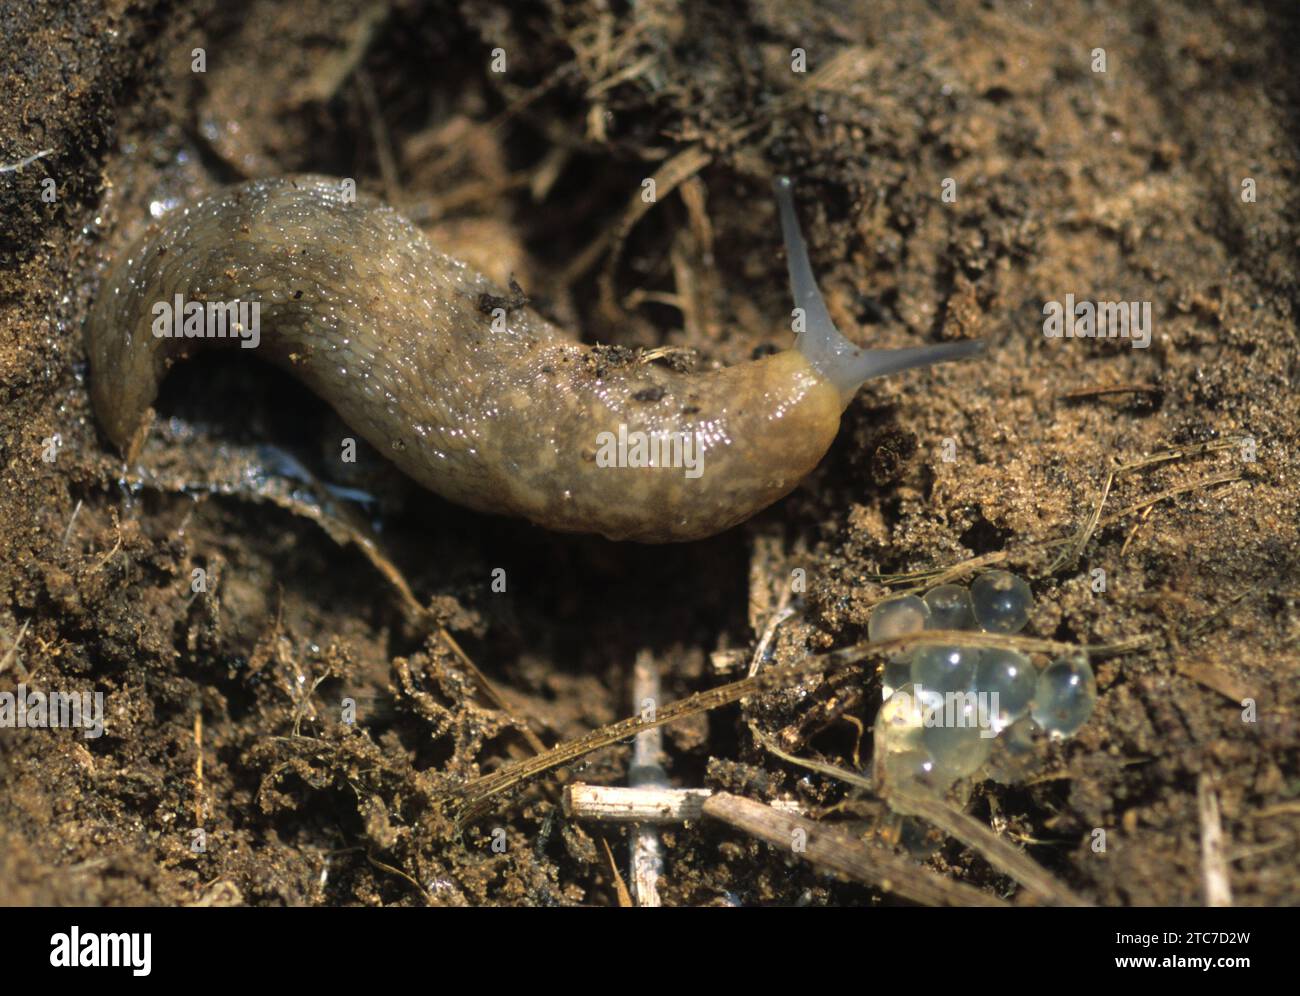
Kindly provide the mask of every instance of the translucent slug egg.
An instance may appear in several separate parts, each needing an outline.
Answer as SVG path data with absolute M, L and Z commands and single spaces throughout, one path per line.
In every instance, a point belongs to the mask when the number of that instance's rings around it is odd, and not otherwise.
M 915 596 L 908 595 L 881 602 L 873 608 L 868 619 L 868 638 L 870 642 L 880 642 L 910 634 L 920 632 L 925 629 L 930 610 L 923 601 Z
M 936 587 L 924 595 L 923 600 L 929 611 L 929 619 L 925 628 L 936 630 L 966 630 L 975 628 L 975 623 L 970 592 L 963 585 L 947 584 Z
M 904 685 L 891 694 L 879 710 L 873 730 L 873 769 L 877 784 L 883 786 L 894 784 L 928 784 L 934 770 L 934 762 L 920 744 L 920 735 L 923 729 L 922 711 L 914 696 L 912 685 Z
M 975 671 L 974 686 L 977 692 L 989 696 L 989 708 L 995 728 L 1003 729 L 1029 712 L 1037 684 L 1038 674 L 1028 657 L 1016 651 L 998 648 L 987 648 L 980 651 Z M 998 696 L 994 705 L 993 695 Z
M 922 631 L 925 627 L 930 610 L 922 600 L 914 596 L 903 596 L 882 602 L 874 607 L 868 619 L 868 638 L 870 642 L 879 642 Z M 886 700 L 901 686 L 911 681 L 912 658 L 910 652 L 902 652 L 895 655 L 886 663 L 882 677 L 882 695 Z
M 886 780 L 886 784 L 931 787 L 937 775 L 936 762 L 927 751 L 920 747 L 886 752 L 881 759 L 881 776 Z
M 922 746 L 934 760 L 937 773 L 950 781 L 973 775 L 989 757 L 994 737 L 987 725 L 981 725 L 981 719 L 974 695 L 946 696 L 943 708 L 925 714 L 920 741 Z
M 897 654 L 887 661 L 883 669 L 882 678 L 882 698 L 886 700 L 898 689 L 911 682 L 912 659 L 910 654 Z
M 972 688 L 978 656 L 978 650 L 952 645 L 920 647 L 913 652 L 911 675 L 913 682 L 927 690 L 943 694 L 951 692 L 965 692 Z
M 895 691 L 882 706 L 875 721 L 874 730 L 877 752 L 883 747 L 887 750 L 896 751 L 912 747 L 916 744 L 922 724 L 921 710 L 912 693 L 914 689 L 909 685 L 904 685 Z
M 1098 695 L 1092 671 L 1084 654 L 1054 660 L 1040 672 L 1026 655 L 1013 649 L 968 647 L 957 642 L 936 646 L 919 646 L 897 654 L 883 666 L 882 681 L 883 702 L 874 727 L 873 771 L 886 798 L 889 785 L 906 785 L 933 794 L 943 794 L 964 778 L 989 778 L 1007 785 L 1021 783 L 1043 767 L 1046 740 L 1070 738 L 1089 718 Z M 960 585 L 940 585 L 923 596 L 900 596 L 877 605 L 868 621 L 869 638 L 873 643 L 927 630 L 979 629 L 996 634 L 1017 634 L 1027 623 L 1033 595 L 1025 581 L 1008 572 L 996 571 L 978 577 L 968 591 Z
M 911 685 L 903 685 L 882 706 L 873 730 L 873 772 L 878 789 L 887 796 L 891 786 L 905 787 L 936 795 L 941 794 L 959 778 L 966 767 L 959 746 L 953 739 L 934 734 L 932 724 L 943 717 L 943 698 L 927 692 L 920 692 Z M 935 756 L 931 748 L 932 744 L 945 752 L 942 759 Z
M 1095 678 L 1086 657 L 1078 656 L 1067 659 L 1063 658 L 1052 661 L 1038 676 L 1031 714 L 1035 722 L 1055 738 L 1070 737 L 1084 724 L 1091 714 L 1097 697 Z
M 971 585 L 971 599 L 975 620 L 981 628 L 989 632 L 1011 634 L 1019 632 L 1025 626 L 1032 603 L 1032 594 L 1027 583 L 1017 576 L 1005 571 L 993 571 L 978 577 Z

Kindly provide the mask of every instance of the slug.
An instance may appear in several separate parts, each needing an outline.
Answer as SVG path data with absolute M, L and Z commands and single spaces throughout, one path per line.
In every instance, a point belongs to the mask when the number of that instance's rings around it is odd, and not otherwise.
M 841 414 L 865 379 L 973 354 L 980 343 L 971 341 L 893 350 L 860 349 L 836 330 L 816 284 L 786 178 L 776 185 L 797 319 L 795 348 L 720 370 L 685 374 L 580 342 L 526 307 L 507 301 L 486 278 L 435 249 L 421 231 L 391 208 L 330 178 L 306 175 L 253 181 L 221 190 L 159 220 L 111 267 L 86 326 L 93 406 L 107 438 L 134 462 L 151 423 L 158 384 L 175 361 L 213 344 L 248 346 L 289 371 L 334 407 L 344 421 L 422 485 L 452 501 L 483 512 L 520 516 L 552 530 L 598 533 L 615 540 L 670 542 L 708 537 L 745 520 L 791 491 L 818 463 L 835 438 Z

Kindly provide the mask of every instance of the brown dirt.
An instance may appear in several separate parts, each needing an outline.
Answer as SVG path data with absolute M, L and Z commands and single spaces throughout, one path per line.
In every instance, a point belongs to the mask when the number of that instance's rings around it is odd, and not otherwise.
M 1160 450 L 1249 436 L 1254 442 L 1170 461 L 1117 479 L 1107 515 L 1172 488 L 1183 491 L 1095 530 L 1080 560 L 1036 581 L 1030 634 L 1091 644 L 1150 633 L 1153 648 L 1100 662 L 1098 711 L 1078 737 L 1053 749 L 1049 778 L 1014 789 L 977 785 L 969 807 L 1078 893 L 1101 904 L 1195 904 L 1204 901 L 1198 783 L 1218 796 L 1236 902 L 1279 905 L 1300 900 L 1300 434 L 1297 430 L 1297 11 L 1284 3 L 768 2 L 745 5 L 556 3 L 140 3 L 33 2 L 5 5 L 0 163 L 52 153 L 0 178 L 0 447 L 0 685 L 105 692 L 108 734 L 92 741 L 68 731 L 0 730 L 0 903 L 615 904 L 617 889 L 596 830 L 564 819 L 555 780 L 540 779 L 461 832 L 447 821 L 442 794 L 526 749 L 440 640 L 407 624 L 390 586 L 357 550 L 249 487 L 225 495 L 204 487 L 242 447 L 270 444 L 330 478 L 377 494 L 378 545 L 548 744 L 629 714 L 631 661 L 650 649 L 674 698 L 714 684 L 712 651 L 753 647 L 776 581 L 802 566 L 810 589 L 775 641 L 778 662 L 862 640 L 878 574 L 937 567 L 1004 549 L 1026 575 L 1046 566 L 1034 544 L 1083 527 L 1110 467 Z M 236 179 L 305 169 L 351 176 L 402 206 L 450 250 L 521 283 L 540 307 L 596 342 L 697 349 L 703 363 L 733 363 L 786 338 L 789 307 L 769 177 L 793 174 L 821 283 L 849 334 L 890 345 L 973 333 L 989 341 L 988 359 L 874 383 L 849 409 L 833 452 L 795 494 L 744 527 L 702 544 L 652 549 L 557 535 L 459 510 L 408 485 L 371 453 L 347 481 L 331 459 L 341 431 L 321 402 L 276 372 L 232 360 L 179 368 L 168 381 L 150 467 L 189 488 L 127 485 L 89 410 L 80 329 L 104 261 L 124 245 L 150 208 Z M 797 694 L 773 693 L 668 730 L 673 780 L 833 807 L 846 789 L 758 749 L 749 730 L 794 731 L 799 755 L 850 765 L 855 727 L 825 704 L 870 724 L 878 697 L 871 674 Z M 666 834 L 668 903 L 863 904 L 883 898 L 709 822 Z M 1151 347 L 1043 338 L 1041 304 L 1067 295 L 1153 302 Z M 666 158 L 694 147 L 709 161 L 625 234 L 578 265 Z M 1015 886 L 953 842 L 931 866 L 1004 896 Z M 621 744 L 568 775 L 621 784 L 630 752 Z M 833 816 L 865 834 L 887 816 L 876 800 L 855 797 Z M 356 699 L 362 722 L 351 731 L 336 720 L 341 698 Z M 1142 391 L 1063 400 L 1069 391 L 1135 385 Z M 807 49 L 810 74 L 791 73 L 791 48 Z M 216 579 L 207 594 L 190 591 L 196 566 Z M 1257 700 L 1258 722 L 1242 722 L 1241 697 Z M 495 47 L 506 50 L 508 73 L 488 71 Z M 956 204 L 939 200 L 944 177 L 957 180 Z M 1257 180 L 1257 202 L 1241 201 L 1242 178 Z M 190 72 L 195 47 L 206 49 L 207 73 Z

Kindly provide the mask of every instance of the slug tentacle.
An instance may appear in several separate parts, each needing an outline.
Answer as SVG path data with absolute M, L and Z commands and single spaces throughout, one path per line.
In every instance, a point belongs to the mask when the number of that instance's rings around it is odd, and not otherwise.
M 867 380 L 905 370 L 975 355 L 983 349 L 980 341 L 966 341 L 897 349 L 863 349 L 852 343 L 835 327 L 817 284 L 793 202 L 793 185 L 788 177 L 780 177 L 774 182 L 787 257 L 791 288 L 796 307 L 803 311 L 804 327 L 796 338 L 796 349 L 839 391 L 845 408 L 860 386 Z
M 578 342 L 529 308 L 484 309 L 500 292 L 486 278 L 435 249 L 421 231 L 392 209 L 328 177 L 298 176 L 252 181 L 215 193 L 152 224 L 110 271 L 86 322 L 92 401 L 107 437 L 133 461 L 148 429 L 159 383 L 172 363 L 214 345 L 243 345 L 292 373 L 333 406 L 345 422 L 415 480 L 448 499 L 481 511 L 521 516 L 548 528 L 647 542 L 686 541 L 735 526 L 789 492 L 816 466 L 835 438 L 846 397 L 866 377 L 969 352 L 967 345 L 892 351 L 859 351 L 835 331 L 817 291 L 785 188 L 782 207 L 796 299 L 809 313 L 809 329 L 796 348 L 728 368 L 689 374 Z

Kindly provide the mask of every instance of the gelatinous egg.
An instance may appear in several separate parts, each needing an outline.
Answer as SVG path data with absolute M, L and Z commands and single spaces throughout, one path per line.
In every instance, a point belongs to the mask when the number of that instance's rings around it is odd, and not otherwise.
M 882 678 L 883 703 L 874 727 L 873 771 L 883 794 L 888 798 L 888 785 L 914 787 L 930 794 L 946 794 L 963 779 L 983 776 L 1008 785 L 1022 782 L 1044 766 L 1046 740 L 1069 738 L 1088 720 L 1097 699 L 1095 680 L 1085 654 L 1058 659 L 1039 672 L 1025 654 L 1012 649 L 966 647 L 956 635 L 953 644 L 919 646 L 898 653 L 883 666 Z M 940 585 L 919 598 L 903 595 L 877 605 L 868 622 L 869 638 L 877 642 L 927 630 L 981 629 L 991 633 L 1014 634 L 1026 626 L 1033 599 L 1027 582 L 1007 571 L 993 571 L 976 578 L 969 591 L 959 585 Z M 897 799 L 890 801 L 897 814 L 905 812 Z
M 922 727 L 920 744 L 934 760 L 937 775 L 948 780 L 954 780 L 972 775 L 988 758 L 995 732 L 990 723 L 987 710 L 981 711 L 976 694 L 971 691 L 946 693 L 941 699 L 922 697 Z
M 914 690 L 910 684 L 896 689 L 883 704 L 877 715 L 873 730 L 876 736 L 876 746 L 879 751 L 883 737 L 884 744 L 888 749 L 899 750 L 915 745 L 922 725 L 921 709 L 912 694 Z
M 974 690 L 988 697 L 989 703 L 987 708 L 996 728 L 1000 730 L 1028 713 L 1036 689 L 1038 674 L 1028 657 L 1016 651 L 998 648 L 987 648 L 980 651 L 974 679 Z
M 942 779 L 953 780 L 973 775 L 989 757 L 994 737 L 989 728 L 978 725 L 974 708 L 968 711 L 959 708 L 944 710 L 942 723 L 924 727 L 920 743 L 933 760 L 936 775 Z M 971 725 L 963 725 L 963 718 L 970 720 Z
M 929 791 L 940 791 L 948 784 L 938 782 L 935 762 L 921 742 L 921 735 L 924 729 L 923 710 L 912 685 L 903 685 L 882 705 L 873 729 L 873 776 L 882 794 L 887 794 L 889 786 L 902 785 Z
M 921 747 L 897 751 L 887 751 L 882 758 L 883 775 L 889 785 L 904 785 L 926 789 L 932 788 L 936 775 L 936 763 L 928 752 Z
M 886 700 L 899 688 L 911 682 L 912 661 L 910 653 L 902 653 L 896 655 L 885 663 L 882 674 L 882 698 Z
M 1097 697 L 1095 677 L 1085 656 L 1053 660 L 1038 677 L 1031 713 L 1035 721 L 1054 738 L 1063 738 L 1073 735 L 1089 718 Z
M 977 649 L 949 645 L 918 647 L 912 654 L 912 681 L 927 690 L 943 694 L 950 692 L 963 692 L 971 689 L 978 657 Z
M 1027 583 L 1016 575 L 1003 571 L 993 571 L 979 577 L 971 584 L 971 601 L 976 622 L 985 631 L 1000 633 L 1017 633 L 1025 626 L 1032 603 L 1032 594 Z
M 965 587 L 953 584 L 945 584 L 937 587 L 926 593 L 922 599 L 930 610 L 926 629 L 958 630 L 975 629 L 975 622 L 970 593 Z
M 870 642 L 879 642 L 922 631 L 925 627 L 930 610 L 921 599 L 915 596 L 908 595 L 887 600 L 876 605 L 872 610 L 868 620 L 868 638 Z

